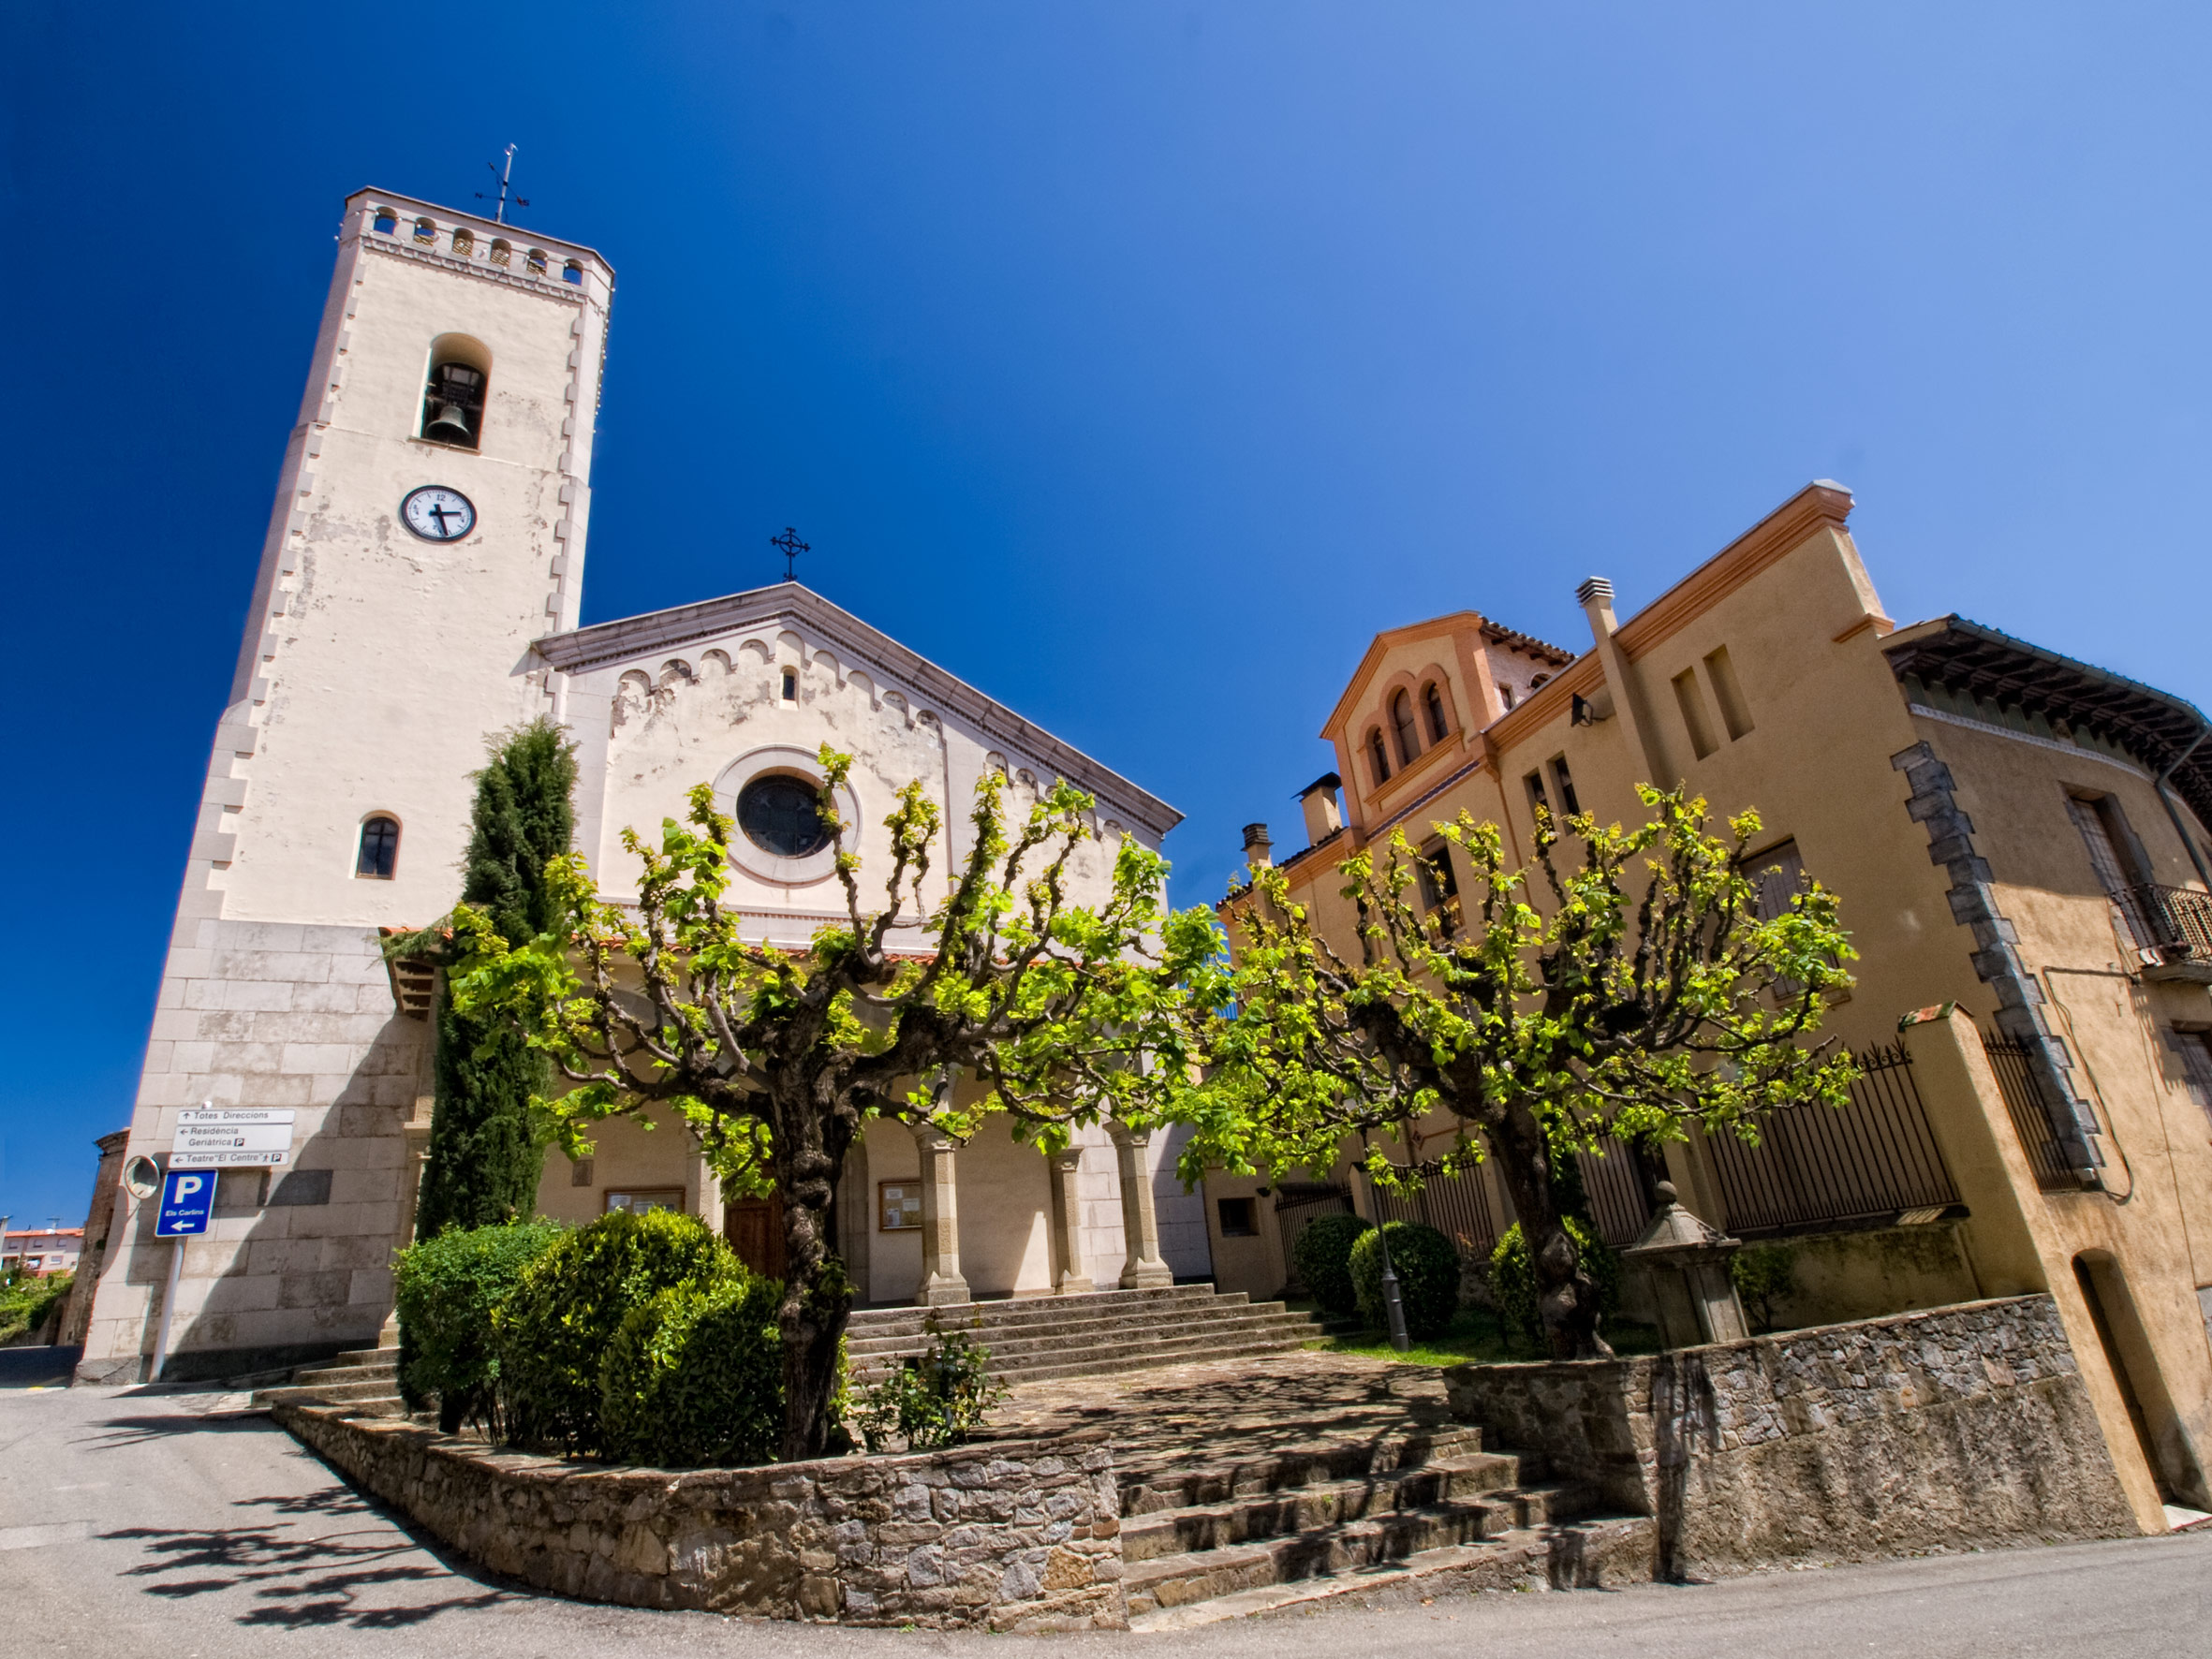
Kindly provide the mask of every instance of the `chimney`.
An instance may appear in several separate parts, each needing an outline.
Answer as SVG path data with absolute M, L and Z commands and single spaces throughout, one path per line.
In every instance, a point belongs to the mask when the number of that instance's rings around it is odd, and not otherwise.
M 1594 576 L 1585 580 L 1576 590 L 1577 600 L 1583 607 L 1589 621 L 1594 639 L 1601 644 L 1615 631 L 1616 624 L 1614 609 L 1614 590 L 1609 579 Z
M 1339 775 L 1333 771 L 1322 775 L 1299 793 L 1309 844 L 1318 844 L 1342 828 L 1337 791 L 1341 784 Z
M 1244 831 L 1244 851 L 1246 864 L 1255 870 L 1271 864 L 1271 843 L 1266 825 L 1262 822 L 1246 825 Z

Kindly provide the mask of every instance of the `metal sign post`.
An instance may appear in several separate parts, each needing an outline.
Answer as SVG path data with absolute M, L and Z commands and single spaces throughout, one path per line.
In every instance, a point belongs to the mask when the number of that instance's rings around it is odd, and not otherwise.
M 160 1382 L 167 1360 L 172 1322 L 187 1238 L 205 1233 L 210 1218 L 216 1178 L 213 1171 L 171 1170 L 165 1177 L 155 1226 L 155 1236 L 174 1241 L 158 1324 L 149 1382 Z

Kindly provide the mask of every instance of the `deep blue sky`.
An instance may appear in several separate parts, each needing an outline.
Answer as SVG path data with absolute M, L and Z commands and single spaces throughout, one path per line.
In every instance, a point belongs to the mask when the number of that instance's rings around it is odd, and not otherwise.
M 763 538 L 790 521 L 815 544 L 804 575 L 824 593 L 1178 804 L 1191 819 L 1169 843 L 1182 903 L 1218 895 L 1249 818 L 1297 839 L 1290 792 L 1330 763 L 1313 734 L 1373 631 L 1461 606 L 1579 648 L 1578 579 L 1609 574 L 1630 610 L 1814 476 L 1851 485 L 1861 548 L 1898 620 L 1954 609 L 2212 704 L 2205 651 L 2206 455 L 2212 443 L 2212 106 L 2204 95 L 2212 13 L 2203 7 L 1099 4 L 169 7 L 14 0 L 0 20 L 5 119 L 6 628 L 15 752 L 5 851 L 21 896 L 1 968 L 0 1211 L 81 1219 L 96 1135 L 126 1122 L 184 849 L 347 193 L 370 183 L 464 206 L 511 139 L 533 226 L 602 248 L 619 271 L 584 606 L 591 622 L 758 584 L 779 569 Z

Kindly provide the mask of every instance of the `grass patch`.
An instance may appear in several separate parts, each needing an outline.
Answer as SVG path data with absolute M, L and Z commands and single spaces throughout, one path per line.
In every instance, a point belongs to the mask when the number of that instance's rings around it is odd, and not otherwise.
M 1547 1358 L 1549 1355 L 1523 1335 L 1508 1329 L 1494 1310 L 1478 1307 L 1462 1309 L 1444 1334 L 1416 1343 L 1403 1355 L 1394 1352 L 1383 1332 L 1364 1331 L 1332 1337 L 1307 1345 L 1315 1351 L 1358 1355 L 1432 1367 L 1443 1367 L 1466 1363 L 1523 1362 Z M 1636 1355 L 1659 1351 L 1658 1328 L 1617 1318 L 1607 1321 L 1603 1335 L 1619 1355 Z

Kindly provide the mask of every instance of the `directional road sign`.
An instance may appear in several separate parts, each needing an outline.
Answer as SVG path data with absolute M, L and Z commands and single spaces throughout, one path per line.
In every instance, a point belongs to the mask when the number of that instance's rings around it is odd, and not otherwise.
M 207 1229 L 217 1178 L 212 1170 L 171 1170 L 166 1175 L 156 1221 L 155 1237 L 170 1238 L 203 1234 Z
M 209 1169 L 242 1167 L 272 1167 L 283 1164 L 290 1153 L 296 1111 L 288 1108 L 208 1108 L 181 1111 L 170 1164 L 170 1169 Z

